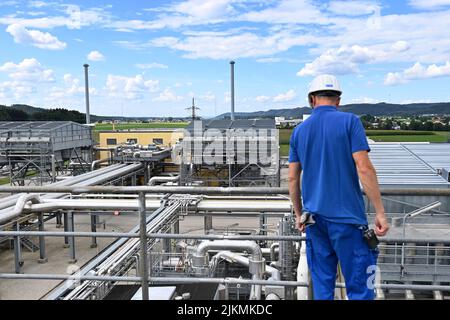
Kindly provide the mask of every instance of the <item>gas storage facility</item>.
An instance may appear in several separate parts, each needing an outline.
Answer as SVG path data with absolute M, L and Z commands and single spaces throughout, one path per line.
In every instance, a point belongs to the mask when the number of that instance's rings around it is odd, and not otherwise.
M 232 94 L 231 120 L 195 120 L 185 129 L 125 130 L 101 131 L 95 143 L 91 127 L 70 122 L 0 122 L 0 165 L 3 175 L 10 178 L 10 185 L 0 185 L 0 299 L 99 300 L 312 300 L 311 281 L 306 261 L 305 236 L 296 230 L 286 183 L 287 166 L 279 151 L 279 134 L 273 119 L 240 120 L 234 119 L 234 99 Z M 376 169 L 391 230 L 387 236 L 380 239 L 379 269 L 373 272 L 377 299 L 450 299 L 450 144 L 410 143 L 370 143 L 370 157 Z M 346 291 L 342 274 L 338 271 L 336 299 L 346 299 Z M 365 199 L 366 210 L 370 223 L 374 220 L 374 207 Z

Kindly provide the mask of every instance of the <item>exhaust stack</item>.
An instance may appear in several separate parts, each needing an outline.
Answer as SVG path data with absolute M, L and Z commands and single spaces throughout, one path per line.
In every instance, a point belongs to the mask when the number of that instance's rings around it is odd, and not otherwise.
M 85 87 L 86 105 L 86 124 L 90 124 L 90 112 L 89 95 L 89 89 L 88 70 L 89 66 L 88 64 L 84 64 L 85 78 Z
M 231 120 L 234 121 L 235 119 L 235 113 L 234 115 L 235 107 L 235 98 L 234 79 L 234 67 L 235 63 L 234 61 L 230 61 L 231 73 Z

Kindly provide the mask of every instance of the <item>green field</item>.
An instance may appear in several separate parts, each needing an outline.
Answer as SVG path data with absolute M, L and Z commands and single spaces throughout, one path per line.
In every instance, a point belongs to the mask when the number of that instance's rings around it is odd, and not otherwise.
M 367 130 L 366 133 L 369 138 L 377 142 L 428 142 L 439 143 L 448 142 L 450 139 L 450 132 L 436 131 L 415 131 L 393 130 Z M 289 142 L 292 131 L 292 129 L 280 129 L 280 156 L 287 156 L 289 151 Z
M 114 130 L 140 129 L 150 129 L 173 128 L 184 128 L 190 123 L 186 122 L 154 122 L 150 123 L 137 123 L 115 124 L 114 126 Z M 106 131 L 113 130 L 113 126 L 112 124 L 96 124 L 95 129 L 97 131 Z

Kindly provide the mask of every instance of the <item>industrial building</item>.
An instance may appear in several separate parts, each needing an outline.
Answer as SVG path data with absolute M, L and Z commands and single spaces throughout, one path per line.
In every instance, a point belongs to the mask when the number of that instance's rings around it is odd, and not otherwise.
M 22 284 L 37 286 L 46 282 L 45 291 L 35 298 L 72 300 L 83 299 L 240 299 L 311 299 L 303 236 L 295 230 L 286 188 L 261 183 L 236 186 L 216 187 L 211 187 L 211 180 L 199 175 L 188 184 L 183 176 L 183 165 L 204 167 L 203 160 L 190 164 L 181 161 L 177 174 L 147 170 L 150 163 L 164 161 L 173 162 L 172 155 L 179 156 L 173 149 L 180 148 L 180 144 L 171 148 L 143 149 L 142 145 L 127 144 L 124 149 L 119 148 L 115 157 L 91 166 L 92 171 L 41 187 L 29 186 L 21 189 L 0 187 L 2 191 L 13 191 L 12 195 L 2 198 L 0 213 L 1 261 L 11 261 L 0 265 L 0 295 L 8 294 L 3 288 L 13 284 L 16 289 Z M 380 245 L 379 272 L 377 276 L 377 299 L 448 299 L 450 292 L 450 231 L 448 198 L 450 194 L 448 176 L 450 144 L 392 144 L 372 143 L 371 158 L 379 173 L 385 206 L 393 229 Z M 230 122 L 202 123 L 202 128 L 230 128 Z M 343 279 L 339 276 L 337 298 L 345 298 Z M 272 122 L 253 123 L 256 128 L 272 128 Z M 200 145 L 203 153 L 210 142 L 202 136 Z M 370 203 L 366 202 L 370 222 L 374 214 Z M 268 135 L 264 142 L 270 145 L 277 136 Z M 275 162 L 277 174 L 284 169 Z M 246 128 L 252 125 L 246 121 L 240 124 Z M 242 170 L 251 162 L 244 162 L 240 164 Z M 217 140 L 217 145 L 224 144 L 224 140 Z
M 127 144 L 149 145 L 156 144 L 165 147 L 170 147 L 174 145 L 182 139 L 184 135 L 183 129 L 145 129 L 133 130 L 116 130 L 100 131 L 98 132 L 99 154 L 100 159 L 105 159 L 111 156 L 111 151 L 117 146 Z
M 263 120 L 224 120 L 194 121 L 187 127 L 185 135 L 181 144 L 182 152 L 180 156 L 180 180 L 182 185 L 190 185 L 199 184 L 207 186 L 226 186 L 230 187 L 247 186 L 279 186 L 280 182 L 279 171 L 279 138 L 274 119 L 265 119 Z
M 39 185 L 49 181 L 56 181 L 57 176 L 75 170 L 86 172 L 89 164 L 92 160 L 92 150 L 93 142 L 90 128 L 79 123 L 60 121 L 53 122 L 39 121 L 19 121 L 15 122 L 0 122 L 0 165 L 9 175 L 11 185 L 24 185 L 25 181 Z

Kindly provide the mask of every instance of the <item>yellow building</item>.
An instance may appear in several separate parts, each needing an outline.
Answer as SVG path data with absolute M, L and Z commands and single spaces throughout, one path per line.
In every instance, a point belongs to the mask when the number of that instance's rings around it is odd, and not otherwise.
M 99 147 L 102 149 L 109 148 L 113 148 L 119 145 L 129 143 L 145 145 L 153 144 L 155 143 L 164 147 L 170 147 L 183 138 L 184 133 L 184 129 L 138 129 L 134 130 L 98 131 Z M 107 151 L 100 151 L 100 159 L 108 158 L 111 154 Z

